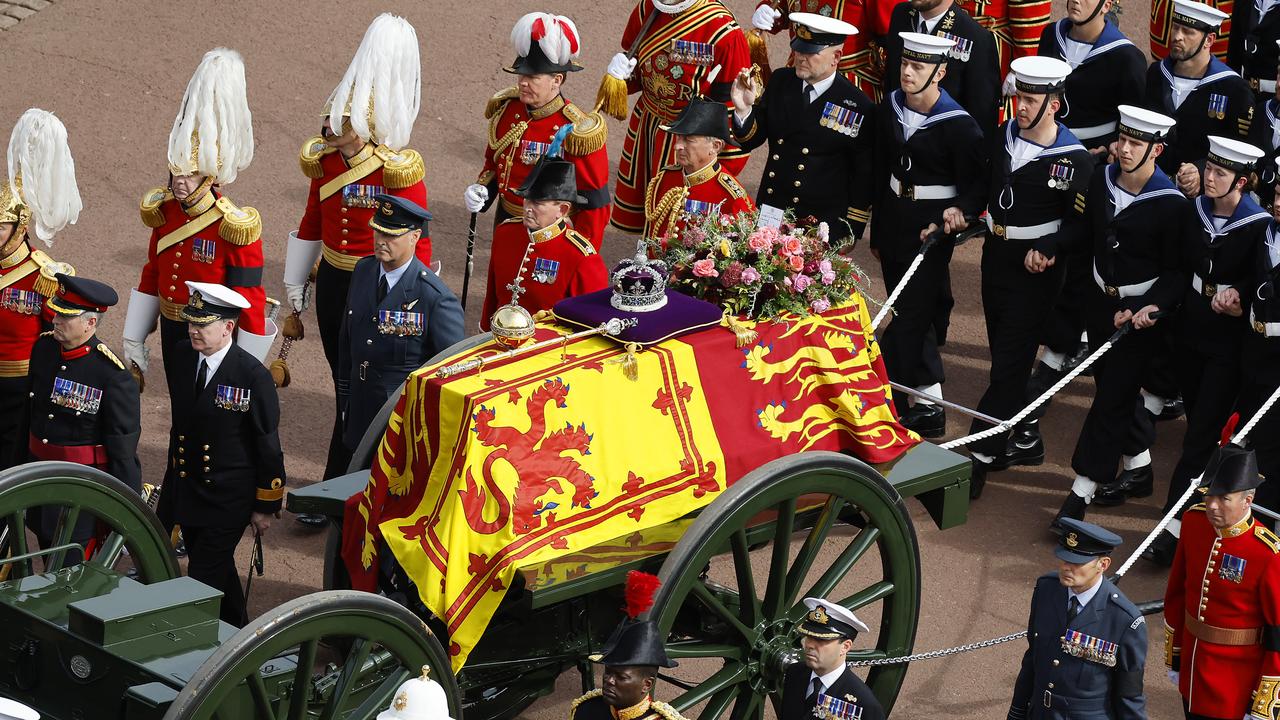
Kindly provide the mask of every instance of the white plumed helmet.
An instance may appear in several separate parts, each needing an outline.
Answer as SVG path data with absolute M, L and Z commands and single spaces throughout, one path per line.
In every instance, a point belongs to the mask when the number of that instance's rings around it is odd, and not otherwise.
M 403 150 L 409 142 L 413 126 L 419 112 L 421 97 L 421 71 L 417 33 L 407 20 L 389 13 L 376 17 L 367 30 L 342 80 L 332 92 L 326 104 L 326 113 L 331 127 L 340 133 L 344 117 L 350 116 L 350 127 L 363 139 L 385 145 L 395 151 Z
M 248 106 L 244 63 L 239 53 L 225 48 L 217 48 L 206 53 L 187 86 L 179 112 L 174 122 L 169 139 L 168 160 L 170 172 L 179 176 L 197 174 L 214 178 L 220 185 L 233 182 L 240 171 L 248 167 L 254 155 L 252 116 Z
M 65 125 L 50 112 L 34 108 L 26 111 L 13 128 L 8 147 L 9 190 L 31 213 L 30 228 L 46 246 L 51 246 L 54 235 L 70 224 L 75 224 L 82 208 L 82 201 L 77 187 L 74 162 L 70 152 Z

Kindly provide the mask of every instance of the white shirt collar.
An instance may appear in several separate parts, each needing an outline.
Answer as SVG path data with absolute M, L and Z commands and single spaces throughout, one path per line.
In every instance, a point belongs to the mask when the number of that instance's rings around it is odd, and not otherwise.
M 814 96 L 815 101 L 829 89 L 835 81 L 836 73 L 834 72 L 824 80 L 814 83 L 803 83 L 807 85 L 811 84 L 815 91 Z
M 846 667 L 842 664 L 832 671 L 819 677 L 815 672 L 811 670 L 811 674 L 807 686 L 811 689 L 814 678 L 819 678 L 822 683 L 822 692 L 825 692 L 839 679 Z M 808 688 L 806 688 L 806 696 L 808 692 Z
M 941 19 L 946 13 L 945 11 L 932 18 L 925 18 L 921 15 L 919 19 L 923 21 L 925 28 L 925 34 L 933 34 L 937 25 Z
M 406 262 L 398 268 L 391 271 L 387 271 L 379 264 L 379 278 L 386 278 L 388 286 L 388 291 L 396 285 L 412 263 L 412 260 Z
M 207 356 L 198 353 L 197 361 L 195 371 L 198 375 L 200 360 L 204 360 L 207 366 L 206 386 L 210 382 L 227 355 L 233 343 L 229 342 L 222 349 L 212 354 Z
M 1082 610 L 1090 602 L 1097 593 L 1101 585 L 1102 579 L 1100 574 L 1098 578 L 1092 587 L 1082 592 L 1078 593 L 1068 589 L 1069 602 L 1071 597 L 1077 598 Z

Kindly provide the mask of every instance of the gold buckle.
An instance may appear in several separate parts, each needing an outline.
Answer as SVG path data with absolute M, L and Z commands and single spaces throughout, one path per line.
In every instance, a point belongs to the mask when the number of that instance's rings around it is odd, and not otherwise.
M 1005 238 L 1007 231 L 1006 226 L 997 224 L 993 226 L 993 231 L 996 236 L 1001 238 Z
M 904 184 L 902 187 L 901 197 L 913 201 L 915 200 L 915 185 L 908 185 Z
M 1249 85 L 1255 92 L 1259 90 L 1260 84 L 1258 78 L 1252 78 L 1248 80 Z
M 1217 289 L 1216 284 L 1204 283 L 1202 287 L 1202 293 L 1204 297 L 1212 299 L 1216 295 Z
M 1261 321 L 1254 321 L 1252 325 L 1253 328 L 1257 333 L 1265 335 L 1266 328 L 1265 324 Z
M 1119 295 L 1118 289 L 1114 286 L 1106 285 L 1105 288 L 1105 292 L 1108 296 L 1113 297 L 1118 297 Z

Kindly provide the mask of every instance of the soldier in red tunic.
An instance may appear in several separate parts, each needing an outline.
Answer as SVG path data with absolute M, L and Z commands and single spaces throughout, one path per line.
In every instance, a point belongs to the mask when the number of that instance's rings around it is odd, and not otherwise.
M 131 362 L 139 387 L 143 387 L 150 354 L 145 342 L 160 315 L 161 346 L 166 372 L 171 372 L 172 347 L 187 336 L 186 324 L 178 316 L 188 299 L 186 281 L 222 283 L 237 289 L 252 305 L 245 314 L 236 342 L 263 361 L 276 334 L 273 324 L 268 328 L 262 284 L 263 257 L 260 215 L 251 207 L 240 208 L 221 193 L 221 186 L 231 183 L 251 163 L 253 152 L 252 116 L 248 107 L 243 60 L 238 53 L 220 47 L 207 53 L 190 81 L 170 135 L 168 148 L 169 180 L 167 186 L 147 191 L 140 204 L 143 223 L 152 229 L 146 264 L 130 297 L 123 336 L 124 355 Z
M 314 268 L 317 323 L 337 393 L 340 329 L 355 263 L 373 253 L 373 232 L 369 225 L 376 206 L 374 197 L 383 193 L 404 198 L 424 209 L 428 207 L 424 164 L 420 153 L 406 148 L 420 105 L 420 69 L 417 33 L 405 19 L 385 13 L 371 23 L 348 69 L 325 105 L 321 135 L 307 140 L 299 158 L 302 170 L 311 180 L 306 209 L 297 231 L 289 236 L 284 278 L 289 303 L 296 316 L 309 306 L 308 279 Z M 345 473 L 341 420 L 336 410 L 325 479 Z M 416 257 L 431 268 L 431 239 L 424 232 L 416 247 Z
M 690 102 L 675 123 L 660 128 L 674 138 L 676 164 L 665 167 L 649 182 L 645 197 L 645 238 L 675 239 L 690 220 L 697 222 L 710 212 L 718 212 L 722 217 L 755 211 L 755 205 L 735 176 L 725 168 L 719 160 L 721 150 L 730 143 L 727 113 L 720 102 L 696 99 Z
M 628 91 L 641 93 L 631 113 L 619 166 L 611 224 L 624 231 L 638 234 L 645 226 L 644 195 L 650 181 L 665 167 L 675 162 L 675 140 L 662 126 L 673 122 L 692 99 L 706 97 L 730 107 L 729 87 L 742 69 L 752 66 L 745 35 L 721 0 L 640 0 L 632 11 L 622 37 L 622 48 L 630 48 L 639 37 L 640 43 L 633 59 L 620 52 L 612 59 L 607 72 L 614 78 L 628 81 Z M 736 149 L 726 152 L 721 163 L 735 177 L 745 166 L 748 154 Z M 639 33 L 654 12 L 659 14 L 642 38 Z
M 1251 510 L 1256 488 L 1262 483 L 1253 451 L 1228 444 L 1216 451 L 1204 474 L 1206 501 L 1189 509 L 1182 518 L 1181 532 L 1165 595 L 1165 657 L 1170 677 L 1182 695 L 1188 718 L 1275 718 L 1280 710 L 1280 538 L 1252 517 Z
M 531 313 L 550 308 L 564 298 L 601 290 L 608 285 L 607 273 L 603 262 L 590 241 L 568 224 L 573 205 L 584 200 L 577 190 L 576 165 L 566 160 L 544 156 L 529 175 L 524 185 L 515 191 L 523 200 L 522 218 L 508 218 L 495 231 L 485 300 L 480 322 L 481 330 L 490 330 L 490 319 L 497 308 L 512 302 L 513 286 L 521 285 L 520 305 Z
M 37 248 L 32 235 L 51 247 L 55 233 L 77 220 L 81 204 L 65 129 L 60 120 L 46 111 L 30 108 L 13 128 L 9 148 L 15 152 L 8 159 L 13 178 L 0 180 L 0 471 L 27 460 L 27 431 L 29 358 L 39 334 L 51 327 L 53 312 L 45 303 L 57 291 L 56 273 L 75 274 L 70 265 L 54 262 L 44 251 Z M 23 172 L 37 167 L 39 171 Z
M 498 93 L 489 102 L 484 113 L 490 124 L 484 166 L 475 184 L 468 187 L 463 198 L 469 212 L 482 212 L 496 201 L 495 230 L 506 220 L 523 216 L 523 205 L 516 190 L 523 185 L 531 169 L 546 152 L 560 128 L 572 124 L 573 130 L 564 140 L 564 159 L 573 164 L 583 202 L 574 208 L 573 227 L 590 241 L 598 252 L 609 215 L 609 164 L 606 146 L 607 128 L 600 113 L 586 113 L 563 97 L 560 90 L 569 73 L 583 69 L 575 61 L 581 49 L 580 36 L 570 18 L 543 13 L 530 13 L 519 19 L 511 35 L 518 58 L 505 71 L 517 75 L 517 84 Z

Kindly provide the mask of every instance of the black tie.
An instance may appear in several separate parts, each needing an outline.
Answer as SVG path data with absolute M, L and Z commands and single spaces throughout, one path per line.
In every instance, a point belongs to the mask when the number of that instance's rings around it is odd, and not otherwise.
M 820 678 L 815 677 L 812 682 L 812 685 L 806 699 L 811 703 L 816 702 L 818 695 L 823 691 L 823 685 Z
M 205 359 L 201 358 L 199 365 L 194 388 L 196 397 L 199 397 L 207 383 L 208 375 L 208 367 Z
M 805 84 L 804 89 L 805 97 L 807 102 L 812 103 L 815 98 L 815 90 L 814 86 L 810 84 Z
M 389 291 L 389 288 L 385 274 L 379 280 L 376 299 L 379 304 L 385 299 Z
M 1078 597 L 1073 595 L 1070 599 L 1068 611 L 1068 622 L 1074 619 L 1079 613 L 1081 609 L 1081 605 L 1078 599 Z

